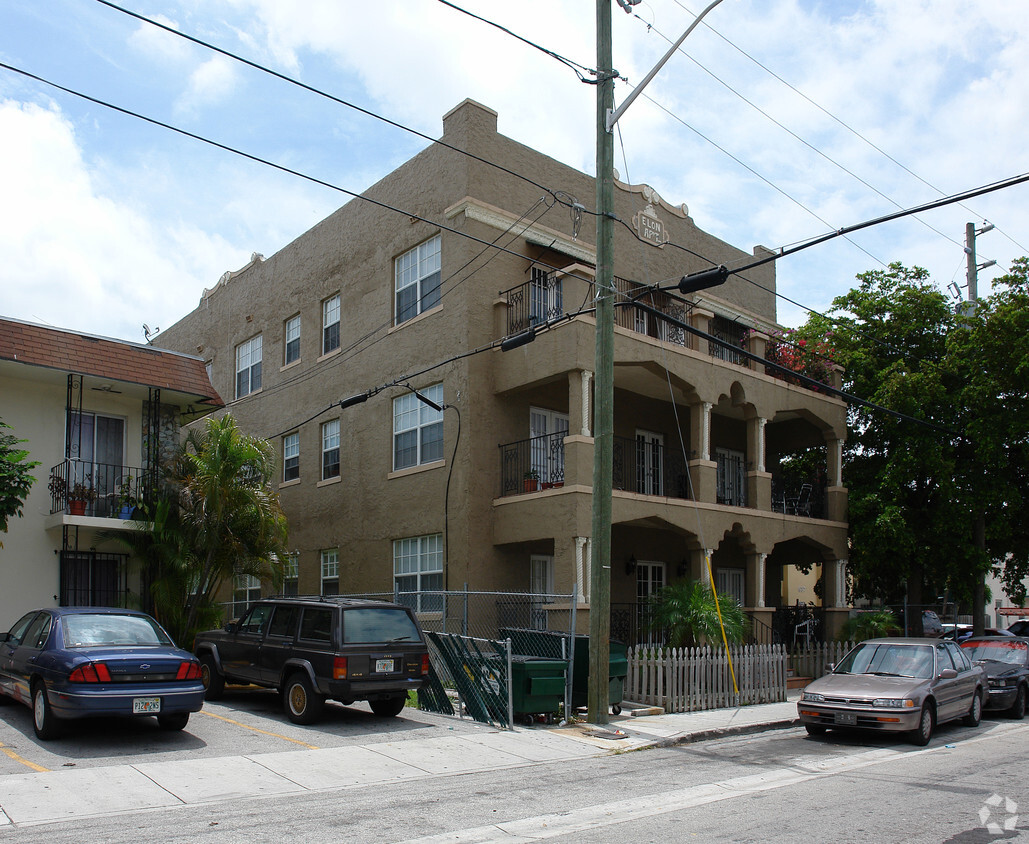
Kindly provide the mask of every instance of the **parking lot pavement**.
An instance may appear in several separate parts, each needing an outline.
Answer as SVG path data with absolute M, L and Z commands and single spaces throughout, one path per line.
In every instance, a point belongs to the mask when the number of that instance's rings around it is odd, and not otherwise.
M 0 825 L 26 825 L 233 799 L 353 787 L 586 758 L 614 752 L 788 726 L 797 720 L 794 701 L 687 714 L 632 717 L 629 705 L 607 725 L 574 724 L 563 727 L 538 726 L 501 730 L 471 721 L 407 709 L 396 719 L 378 719 L 360 707 L 328 706 L 325 722 L 305 729 L 291 724 L 263 698 L 229 695 L 226 702 L 206 705 L 182 733 L 165 733 L 149 723 L 79 724 L 61 741 L 35 742 L 27 707 L 7 708 L 0 713 Z

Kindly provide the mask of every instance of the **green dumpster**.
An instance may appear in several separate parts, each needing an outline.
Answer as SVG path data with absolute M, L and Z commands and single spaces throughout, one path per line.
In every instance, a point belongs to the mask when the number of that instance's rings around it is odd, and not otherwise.
M 499 630 L 500 638 L 511 638 L 513 653 L 556 659 L 566 659 L 568 635 L 560 632 L 512 628 Z M 589 648 L 589 635 L 576 634 L 574 638 L 573 669 L 571 705 L 574 709 L 588 705 Z M 609 679 L 608 703 L 615 715 L 621 712 L 620 705 L 624 697 L 624 684 L 628 672 L 627 647 L 622 641 L 611 640 L 609 650 Z
M 559 709 L 564 700 L 566 680 L 567 661 L 558 659 L 545 659 L 522 655 L 512 655 L 511 688 L 513 713 L 516 719 L 531 724 L 535 715 L 545 715 L 550 716 Z

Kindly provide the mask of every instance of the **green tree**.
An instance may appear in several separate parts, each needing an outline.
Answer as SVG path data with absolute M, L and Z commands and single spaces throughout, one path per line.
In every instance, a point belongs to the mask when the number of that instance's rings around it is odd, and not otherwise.
M 858 276 L 859 286 L 835 300 L 828 316 L 813 315 L 797 334 L 814 338 L 830 336 L 838 363 L 844 367 L 844 390 L 926 424 L 857 405 L 850 406 L 844 472 L 850 493 L 851 565 L 858 594 L 892 603 L 907 594 L 910 605 L 931 603 L 945 593 L 976 608 L 982 599 L 982 576 L 992 562 L 1002 565 L 1011 583 L 1025 570 L 1025 496 L 1027 411 L 1027 288 L 1024 258 L 973 315 L 958 315 L 925 270 L 895 265 Z
M 650 612 L 650 629 L 658 631 L 665 631 L 670 647 L 695 647 L 702 639 L 712 643 L 721 643 L 723 624 L 727 641 L 735 644 L 744 640 L 748 626 L 747 617 L 733 598 L 725 595 L 718 596 L 718 606 L 711 587 L 698 581 L 683 579 L 656 591 L 649 600 Z
M 172 476 L 178 490 L 178 525 L 169 525 L 169 530 L 182 531 L 184 541 L 181 555 L 188 567 L 189 587 L 186 593 L 184 628 L 191 633 L 212 604 L 221 586 L 235 575 L 252 575 L 280 587 L 286 553 L 287 523 L 276 494 L 270 489 L 275 470 L 274 450 L 267 441 L 241 433 L 230 413 L 218 419 L 211 419 L 189 432 L 178 456 Z
M 21 516 L 24 503 L 35 479 L 30 473 L 40 463 L 26 460 L 30 453 L 26 450 L 18 448 L 19 444 L 27 441 L 8 433 L 0 431 L 0 531 L 7 533 L 9 519 Z M 10 426 L 0 420 L 0 428 L 10 430 Z M 0 549 L 4 545 L 0 541 Z

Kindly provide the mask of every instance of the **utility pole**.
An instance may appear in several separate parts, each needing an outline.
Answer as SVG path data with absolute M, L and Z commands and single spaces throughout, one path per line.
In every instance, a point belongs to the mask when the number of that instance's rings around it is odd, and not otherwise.
M 596 247 L 596 325 L 594 391 L 594 452 L 590 576 L 590 640 L 588 694 L 588 720 L 595 724 L 608 724 L 610 652 L 610 605 L 614 376 L 614 192 L 613 188 L 614 152 L 613 127 L 626 109 L 654 77 L 708 12 L 723 0 L 712 0 L 616 112 L 614 108 L 614 82 L 618 75 L 612 66 L 612 35 L 611 0 L 596 0 L 597 66 L 596 202 L 597 208 Z M 725 268 L 718 268 L 706 286 L 726 280 Z M 641 0 L 616 0 L 627 13 Z
M 966 279 L 968 298 L 965 314 L 973 319 L 978 296 L 977 271 L 997 263 L 994 259 L 981 264 L 977 263 L 975 243 L 977 235 L 985 233 L 993 229 L 993 224 L 985 223 L 983 227 L 977 230 L 974 223 L 968 222 L 966 226 L 966 244 L 964 249 L 966 256 Z M 985 571 L 976 576 L 973 592 L 973 634 L 982 635 L 985 628 Z M 973 527 L 973 536 L 974 546 L 986 557 L 985 513 L 980 509 L 975 515 Z
M 613 349 L 614 345 L 613 192 L 614 141 L 607 125 L 608 113 L 613 107 L 615 74 L 612 67 L 612 33 L 611 0 L 596 0 L 597 59 L 596 196 L 597 213 L 596 234 L 596 320 L 594 410 L 594 451 L 590 585 L 590 646 L 589 650 L 588 721 L 594 724 L 608 724 L 609 690 L 611 537 L 613 450 Z

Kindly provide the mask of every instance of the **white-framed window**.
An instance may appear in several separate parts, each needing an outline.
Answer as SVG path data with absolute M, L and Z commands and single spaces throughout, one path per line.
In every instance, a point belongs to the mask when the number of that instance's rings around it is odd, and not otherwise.
M 297 596 L 299 593 L 298 587 L 299 579 L 299 551 L 294 551 L 288 553 L 284 562 L 284 574 L 282 590 L 282 594 L 288 596 Z
M 636 470 L 637 474 L 636 491 L 642 494 L 659 496 L 664 494 L 662 465 L 663 453 L 663 434 L 637 429 L 636 434 Z
M 562 281 L 553 274 L 540 267 L 533 266 L 530 272 L 530 323 L 535 325 L 561 316 L 563 310 L 562 291 Z
M 322 308 L 323 331 L 322 338 L 322 354 L 326 354 L 340 347 L 340 295 L 337 294 L 323 301 Z
M 637 590 L 637 626 L 640 643 L 655 644 L 663 639 L 663 631 L 653 630 L 651 626 L 651 616 L 653 608 L 649 601 L 650 597 L 666 585 L 666 567 L 664 562 L 650 562 L 642 561 L 637 563 L 636 572 Z
M 564 439 L 569 433 L 569 419 L 568 414 L 537 407 L 530 407 L 530 467 L 543 484 L 563 483 L 565 470 L 564 453 Z
M 529 625 L 531 629 L 548 630 L 548 622 L 546 605 L 553 602 L 554 584 L 554 564 L 552 556 L 544 555 L 531 555 L 530 560 L 530 583 L 529 590 L 532 595 L 530 602 L 530 614 Z
M 321 480 L 325 480 L 340 476 L 340 419 L 335 419 L 321 424 L 321 437 L 322 445 L 321 449 L 322 461 Z
M 395 259 L 395 324 L 398 325 L 436 306 L 441 300 L 441 237 L 437 235 Z
M 442 610 L 442 594 L 424 595 L 425 592 L 440 592 L 443 588 L 443 548 L 442 533 L 394 540 L 393 547 L 394 581 L 399 600 L 419 612 L 438 612 Z
M 283 481 L 286 482 L 298 479 L 300 474 L 299 467 L 299 456 L 300 452 L 299 433 L 296 432 L 283 436 L 283 444 L 282 448 L 283 458 Z
M 718 568 L 715 573 L 715 584 L 720 600 L 726 597 L 734 598 L 740 607 L 745 606 L 745 570 L 741 568 Z
M 719 447 L 715 449 L 716 471 L 716 494 L 718 503 L 731 506 L 746 506 L 746 455 L 740 451 Z
M 325 549 L 320 551 L 321 595 L 339 595 L 339 549 Z
M 412 392 L 396 398 L 393 404 L 394 471 L 443 459 L 443 412 L 436 410 L 423 402 Z M 441 407 L 443 403 L 443 384 L 437 384 L 418 390 L 420 394 Z
M 286 320 L 284 330 L 284 364 L 287 365 L 300 359 L 300 340 L 301 316 L 298 314 Z
M 233 596 L 231 608 L 231 618 L 240 618 L 245 612 L 248 606 L 261 598 L 261 584 L 258 577 L 250 575 L 235 575 L 233 579 Z
M 262 340 L 262 335 L 258 335 L 238 345 L 235 351 L 236 369 L 236 388 L 235 395 L 237 399 L 245 396 L 261 388 L 262 356 L 263 349 Z

